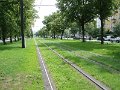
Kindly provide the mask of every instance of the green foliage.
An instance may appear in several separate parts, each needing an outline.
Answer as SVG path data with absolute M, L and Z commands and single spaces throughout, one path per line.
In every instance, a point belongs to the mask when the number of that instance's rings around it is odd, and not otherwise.
M 24 25 L 26 36 L 27 34 L 30 38 L 31 34 L 31 27 L 34 23 L 34 19 L 38 17 L 36 14 L 37 11 L 33 8 L 33 6 L 34 0 L 24 0 L 24 16 L 25 20 L 24 18 L 25 22 L 24 21 L 25 25 L 25 27 Z
M 9 37 L 10 37 L 12 41 L 13 36 L 14 37 L 16 38 L 17 36 L 18 38 L 22 35 L 20 35 L 21 31 L 20 33 L 21 28 L 20 21 L 20 3 L 19 1 L 15 1 L 11 0 L 11 1 L 6 0 L 5 2 L 0 2 L 0 29 L 1 27 L 0 32 L 0 38 L 1 36 L 4 42 L 5 45 L 5 39 Z M 27 36 L 31 34 L 31 26 L 33 23 L 34 22 L 34 18 L 36 18 L 35 12 L 36 12 L 33 7 L 34 0 L 24 0 L 24 25 L 25 33 Z
M 51 32 L 53 38 L 57 37 L 56 36 L 57 33 L 59 35 L 60 33 L 62 38 L 64 31 L 68 26 L 68 22 L 67 22 L 65 17 L 62 15 L 60 11 L 56 11 L 58 12 L 54 12 L 53 14 L 46 17 L 45 16 L 45 20 L 43 22 L 44 26 L 45 25 L 48 32 Z
M 120 23 L 115 26 L 113 31 L 114 35 L 119 36 L 120 36 Z
M 47 34 L 50 32 L 48 30 L 45 26 L 35 34 L 38 36 L 40 36 L 44 38 L 48 36 Z
M 94 10 L 93 5 L 92 1 L 93 2 L 92 0 L 73 0 L 75 1 L 71 0 L 56 0 L 58 1 L 58 5 L 57 3 L 59 9 L 60 9 L 63 14 L 64 12 L 64 16 L 65 14 L 69 19 L 69 20 L 73 21 L 82 22 L 83 18 L 85 23 L 86 23 L 90 21 L 92 18 L 93 20 L 93 16 Z
M 114 4 L 115 0 L 95 0 L 95 4 L 94 5 L 96 9 L 96 13 L 97 13 L 100 19 L 104 19 L 104 21 L 107 17 L 108 19 L 108 15 L 109 17 L 112 13 L 113 8 L 114 10 Z
M 71 23 L 70 28 L 70 32 L 73 36 L 74 38 L 76 33 L 77 35 L 77 32 L 80 32 L 79 28 L 76 22 L 72 22 L 74 23 Z
M 98 28 L 97 27 L 95 19 L 94 21 L 89 23 L 85 25 L 85 29 L 89 36 L 93 37 L 94 38 L 101 36 L 100 35 L 100 29 Z
M 76 33 L 81 30 L 82 33 L 81 33 L 83 37 L 82 38 L 84 43 L 85 39 L 85 34 L 87 30 L 87 33 L 93 37 L 97 37 L 101 35 L 101 44 L 103 44 L 103 37 L 106 32 L 104 30 L 104 23 L 105 19 L 112 15 L 112 14 L 118 7 L 120 3 L 119 3 L 120 1 L 118 0 L 73 0 L 57 0 L 57 5 L 59 9 L 59 11 L 52 14 L 52 15 L 45 17 L 45 20 L 43 22 L 46 27 L 47 31 L 48 32 L 52 34 L 52 35 L 49 36 L 53 36 L 55 38 L 57 34 L 59 37 L 60 33 L 62 37 L 64 30 L 70 30 L 70 33 L 74 35 L 74 37 Z M 94 23 L 96 23 L 95 18 L 100 18 L 101 22 L 101 33 L 100 30 L 95 26 L 98 26 Z M 71 25 L 75 23 L 77 24 L 75 25 Z M 90 23 L 93 22 L 93 24 Z M 79 31 L 78 29 L 79 27 Z
M 58 8 L 62 11 L 60 12 L 65 13 L 63 14 L 67 16 L 66 17 L 70 20 L 68 21 L 74 22 L 72 21 L 77 22 L 78 26 L 79 24 L 79 28 L 80 30 L 82 26 L 83 43 L 85 40 L 84 35 L 85 37 L 85 32 L 84 25 L 94 19 L 95 15 L 95 10 L 93 1 L 95 0 L 73 0 L 75 1 L 71 0 L 57 0 L 58 2 Z
M 116 5 L 116 0 L 95 0 L 95 1 L 94 5 L 96 10 L 94 11 L 96 11 L 96 15 L 98 15 L 98 16 L 101 21 L 101 44 L 104 44 L 104 38 L 103 40 L 104 32 L 104 25 L 105 19 L 109 17 L 111 14 L 112 16 L 112 13 L 116 8 L 115 9 Z M 118 8 L 118 7 L 117 6 L 117 8 Z

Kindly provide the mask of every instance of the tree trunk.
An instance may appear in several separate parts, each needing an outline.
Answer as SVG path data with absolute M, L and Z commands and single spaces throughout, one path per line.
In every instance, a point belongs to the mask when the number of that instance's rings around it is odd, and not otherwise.
M 43 34 L 44 39 L 45 38 L 45 34 Z
M 18 42 L 20 40 L 18 35 L 17 38 Z
M 25 48 L 25 43 L 24 30 L 24 23 L 25 25 L 24 20 L 24 12 L 23 14 L 24 10 L 23 0 L 20 0 L 20 5 L 21 9 L 20 7 L 21 20 L 21 34 L 22 44 L 22 48 Z
M 75 38 L 75 34 L 73 34 L 74 39 Z
M 15 43 L 17 40 L 16 39 L 16 35 L 15 38 Z
M 104 37 L 103 39 L 104 35 L 104 21 L 101 17 L 101 44 L 104 44 Z
M 55 39 L 56 38 L 55 35 L 55 30 L 53 33 L 53 38 Z
M 3 37 L 2 40 L 3 40 L 3 44 L 6 45 L 5 37 Z
M 84 23 L 85 25 L 84 21 L 84 17 L 85 15 L 83 13 L 82 18 L 81 24 L 82 28 L 82 42 L 85 42 L 85 34 Z M 83 1 L 83 7 L 85 3 L 85 1 L 84 0 Z
M 10 36 L 10 43 L 12 43 L 12 36 Z
M 6 44 L 5 37 L 6 39 L 5 35 L 6 36 L 4 31 L 3 30 L 2 28 L 2 40 L 4 45 Z
M 79 32 L 79 36 L 80 38 L 81 30 L 81 25 L 79 25 L 79 29 L 78 34 Z
M 61 41 L 63 38 L 64 30 L 62 30 L 61 35 Z
M 82 42 L 85 42 L 85 33 L 84 24 L 84 20 L 81 25 L 82 27 Z

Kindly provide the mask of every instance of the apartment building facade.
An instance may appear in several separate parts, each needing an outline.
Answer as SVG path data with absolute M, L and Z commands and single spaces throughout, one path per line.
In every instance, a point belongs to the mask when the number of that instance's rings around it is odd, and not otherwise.
M 113 31 L 113 29 L 115 26 L 115 25 L 120 23 L 120 7 L 118 10 L 114 12 L 113 16 L 109 17 L 105 22 L 105 27 L 104 25 L 105 30 L 109 31 Z

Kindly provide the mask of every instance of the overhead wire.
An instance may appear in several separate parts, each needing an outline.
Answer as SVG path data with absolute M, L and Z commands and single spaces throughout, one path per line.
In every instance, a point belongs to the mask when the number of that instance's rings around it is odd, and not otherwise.
M 45 6 L 49 6 L 47 7 L 52 6 L 56 6 L 54 5 L 50 5 L 48 4 L 42 5 L 43 0 L 41 0 L 40 3 L 41 4 L 35 5 L 34 6 L 38 7 Z

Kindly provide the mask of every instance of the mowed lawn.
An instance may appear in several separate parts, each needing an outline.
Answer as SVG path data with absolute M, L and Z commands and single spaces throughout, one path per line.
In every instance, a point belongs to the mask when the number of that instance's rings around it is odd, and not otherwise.
M 113 90 L 120 90 L 120 58 L 120 44 L 118 43 L 112 43 L 101 45 L 100 42 L 87 42 L 83 43 L 78 40 L 62 40 L 44 39 L 39 39 L 39 42 L 42 42 L 46 44 L 50 47 L 57 51 L 58 52 L 62 55 L 67 59 L 68 59 L 76 64 L 88 73 L 98 80 L 102 82 Z M 107 66 L 108 68 L 102 67 L 103 66 L 91 62 L 88 60 L 92 60 L 101 62 Z M 117 72 L 113 70 L 112 72 L 111 69 L 107 69 L 110 67 L 111 67 L 119 71 Z M 77 56 L 76 55 L 76 54 L 80 56 L 79 57 Z
M 43 83 L 42 76 L 40 68 L 39 63 L 36 52 L 35 44 L 33 39 L 27 39 L 26 42 L 27 48 L 23 49 L 21 47 L 21 42 L 15 42 L 12 44 L 4 45 L 0 44 L 0 90 L 43 90 Z

